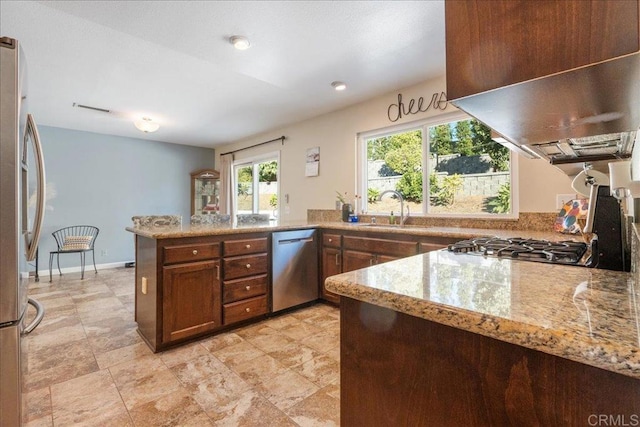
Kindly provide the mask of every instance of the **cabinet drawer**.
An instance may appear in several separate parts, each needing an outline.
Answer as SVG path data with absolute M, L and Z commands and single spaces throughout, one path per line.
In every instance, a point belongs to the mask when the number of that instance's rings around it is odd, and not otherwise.
M 237 302 L 224 305 L 223 314 L 223 323 L 226 325 L 249 319 L 258 316 L 266 314 L 268 312 L 267 305 L 267 295 L 261 296 Z
M 267 253 L 253 255 L 228 258 L 224 258 L 223 262 L 224 278 L 226 280 L 266 273 L 267 273 Z
M 250 254 L 262 252 L 266 252 L 268 247 L 268 240 L 265 236 L 264 238 L 249 239 L 245 240 L 224 241 L 224 256 L 233 256 Z
M 225 281 L 223 285 L 223 301 L 225 304 L 265 294 L 267 293 L 267 275 L 264 274 L 259 276 L 229 281 Z
M 366 251 L 379 254 L 386 254 L 399 257 L 411 256 L 417 254 L 417 242 L 397 241 L 384 239 L 368 238 L 348 236 L 343 236 L 343 248 L 359 251 Z
M 178 245 L 164 247 L 164 264 L 171 264 L 175 263 L 197 261 L 215 258 L 220 256 L 220 243 L 201 243 L 200 244 Z
M 342 236 L 338 234 L 323 234 L 322 245 L 328 247 L 340 247 L 341 245 L 341 238 Z

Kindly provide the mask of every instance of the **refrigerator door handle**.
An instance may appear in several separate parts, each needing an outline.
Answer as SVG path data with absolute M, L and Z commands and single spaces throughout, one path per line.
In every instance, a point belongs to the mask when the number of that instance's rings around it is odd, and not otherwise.
M 43 318 L 45 313 L 45 310 L 43 305 L 35 299 L 29 298 L 28 301 L 29 304 L 36 308 L 36 315 L 32 322 L 23 330 L 23 334 L 29 334 L 39 325 Z
M 35 121 L 32 115 L 28 113 L 25 136 L 25 142 L 23 148 L 23 162 L 27 162 L 28 156 L 27 150 L 29 149 L 26 139 L 31 135 L 33 139 L 33 148 L 36 161 L 37 175 L 36 201 L 35 216 L 33 225 L 33 229 L 29 234 L 28 219 L 23 216 L 23 230 L 27 233 L 25 234 L 26 244 L 26 255 L 27 261 L 33 261 L 36 255 L 44 216 L 46 195 L 44 161 L 41 142 Z M 27 206 L 29 195 L 23 195 L 23 212 L 27 212 L 28 206 Z M 27 187 L 27 175 L 23 169 L 23 189 Z

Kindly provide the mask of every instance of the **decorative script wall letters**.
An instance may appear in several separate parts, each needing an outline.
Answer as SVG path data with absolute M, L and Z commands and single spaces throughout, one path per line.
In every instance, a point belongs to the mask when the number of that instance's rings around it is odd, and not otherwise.
M 394 104 L 390 104 L 388 108 L 388 117 L 391 122 L 395 122 L 404 116 L 421 112 L 425 112 L 429 110 L 429 108 L 445 110 L 447 106 L 447 100 L 445 91 L 440 93 L 434 93 L 431 98 L 428 104 L 424 105 L 425 100 L 422 96 L 416 100 L 411 98 L 407 105 L 402 101 L 402 94 L 398 94 L 398 102 Z

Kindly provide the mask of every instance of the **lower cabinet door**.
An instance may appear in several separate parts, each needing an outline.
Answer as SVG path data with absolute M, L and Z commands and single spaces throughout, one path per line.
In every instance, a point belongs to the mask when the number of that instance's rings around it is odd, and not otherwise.
M 321 295 L 326 300 L 339 305 L 340 296 L 325 289 L 324 281 L 330 276 L 340 274 L 342 271 L 342 252 L 339 248 L 327 247 L 322 248 L 322 274 Z
M 219 260 L 200 262 L 163 267 L 163 300 L 162 337 L 163 343 L 186 338 L 216 329 L 222 325 L 221 319 L 222 313 L 220 271 L 220 264 Z
M 347 272 L 363 268 L 369 267 L 375 264 L 375 255 L 371 253 L 367 252 L 363 252 L 350 250 L 343 250 L 342 254 L 343 266 L 343 272 Z

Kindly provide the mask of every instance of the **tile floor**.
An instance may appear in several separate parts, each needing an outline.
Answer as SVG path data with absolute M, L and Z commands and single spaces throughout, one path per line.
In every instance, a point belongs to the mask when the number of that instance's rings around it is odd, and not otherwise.
M 330 305 L 318 304 L 154 355 L 137 334 L 134 319 L 134 269 L 101 270 L 97 275 L 88 270 L 84 280 L 80 280 L 79 273 L 67 274 L 49 283 L 45 277 L 30 286 L 30 295 L 45 304 L 46 314 L 40 326 L 26 338 L 26 388 L 27 426 L 339 426 L 339 311 Z

